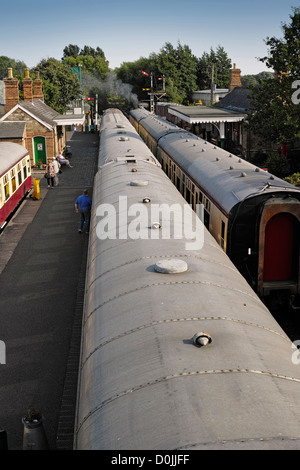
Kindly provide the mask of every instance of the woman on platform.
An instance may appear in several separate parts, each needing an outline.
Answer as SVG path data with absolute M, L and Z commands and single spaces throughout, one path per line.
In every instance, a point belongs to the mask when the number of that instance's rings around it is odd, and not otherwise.
M 54 189 L 55 167 L 53 163 L 51 162 L 47 164 L 45 169 L 45 173 L 47 180 L 48 185 L 48 189 L 50 188 L 50 184 L 52 189 Z

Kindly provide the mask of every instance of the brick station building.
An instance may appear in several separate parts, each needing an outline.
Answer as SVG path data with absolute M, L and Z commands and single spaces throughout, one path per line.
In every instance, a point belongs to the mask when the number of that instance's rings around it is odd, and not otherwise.
M 12 69 L 8 68 L 8 77 L 4 79 L 4 89 L 5 95 L 4 114 L 0 120 L 0 131 L 1 141 L 16 141 L 17 136 L 12 135 L 14 127 L 12 123 L 18 123 L 22 122 L 26 124 L 26 130 L 23 143 L 30 155 L 32 165 L 46 164 L 53 156 L 55 157 L 62 151 L 66 144 L 66 137 L 65 126 L 80 125 L 84 124 L 85 117 L 81 115 L 62 115 L 44 103 L 44 98 L 42 88 L 42 82 L 37 71 L 35 80 L 32 80 L 29 75 L 29 69 L 25 69 L 25 76 L 22 81 L 23 89 L 23 100 L 19 101 L 19 83 L 18 79 L 13 77 Z M 8 129 L 7 123 L 11 123 L 10 130 L 5 138 L 5 128 Z M 15 130 L 21 126 L 15 125 Z

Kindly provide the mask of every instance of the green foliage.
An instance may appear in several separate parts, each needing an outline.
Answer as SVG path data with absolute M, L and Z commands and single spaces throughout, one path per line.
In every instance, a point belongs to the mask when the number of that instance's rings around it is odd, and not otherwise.
M 293 82 L 300 77 L 300 8 L 295 8 L 290 16 L 291 21 L 290 24 L 283 24 L 283 38 L 279 39 L 274 37 L 266 39 L 266 43 L 269 48 L 269 56 L 259 59 L 269 67 L 273 68 L 277 73 L 273 79 L 261 79 L 259 86 L 251 87 L 252 91 L 251 105 L 252 109 L 249 115 L 249 122 L 250 126 L 255 133 L 266 141 L 273 142 L 279 144 L 292 142 L 299 137 L 300 119 L 299 104 L 293 102 Z
M 298 172 L 299 173 L 295 173 L 289 176 L 284 178 L 284 180 L 296 186 L 300 186 L 300 173 Z
M 7 77 L 8 73 L 8 68 L 12 68 L 13 72 L 13 76 L 17 78 L 23 76 L 24 76 L 24 71 L 26 67 L 26 64 L 22 61 L 17 61 L 13 59 L 9 58 L 5 56 L 0 56 L 0 80 L 2 80 Z
M 124 62 L 116 71 L 117 75 L 119 79 L 126 83 L 130 83 L 133 87 L 133 92 L 137 94 L 140 100 L 149 100 L 148 91 L 142 89 L 151 88 L 151 74 L 152 72 L 153 87 L 154 91 L 162 91 L 162 81 L 157 80 L 165 75 L 165 82 L 166 100 L 168 101 L 187 104 L 191 99 L 192 92 L 196 90 L 196 70 L 197 60 L 187 45 L 178 44 L 176 49 L 172 44 L 167 42 L 157 55 L 153 53 L 147 58 L 141 58 L 135 62 Z M 148 76 L 143 75 L 142 71 L 148 72 Z
M 211 47 L 210 53 L 204 52 L 197 62 L 197 83 L 198 89 L 208 89 L 211 87 L 212 79 L 213 77 L 213 81 L 217 86 L 219 88 L 228 88 L 230 78 L 229 73 L 231 66 L 231 61 L 228 56 L 223 47 L 219 45 L 215 52 Z
M 67 65 L 53 58 L 44 59 L 33 69 L 33 73 L 40 71 L 40 77 L 43 82 L 43 90 L 45 103 L 58 112 L 62 113 L 66 111 L 68 103 L 79 96 L 80 92 L 80 85 L 77 76 L 71 72 Z
M 83 49 L 80 50 L 78 46 L 69 44 L 71 45 L 64 47 L 64 55 L 62 61 L 71 68 L 80 66 L 82 68 L 82 72 L 88 72 L 92 75 L 103 80 L 105 79 L 109 71 L 109 63 L 106 59 L 103 51 L 99 46 L 95 49 L 85 45 Z
M 260 82 L 263 78 L 265 80 L 269 78 L 274 78 L 274 73 L 266 71 L 265 71 L 258 74 L 250 75 L 242 75 L 241 78 L 242 86 L 246 88 L 254 87 L 260 84 Z
M 288 160 L 286 159 L 281 155 L 276 155 L 274 156 L 269 156 L 266 161 L 266 166 L 269 172 L 280 178 L 284 178 L 288 176 L 290 172 L 290 166 Z

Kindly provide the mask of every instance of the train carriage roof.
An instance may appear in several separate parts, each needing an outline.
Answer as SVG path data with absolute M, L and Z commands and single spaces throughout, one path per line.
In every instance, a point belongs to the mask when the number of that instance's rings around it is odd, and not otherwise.
M 140 122 L 158 141 L 159 146 L 176 161 L 183 171 L 189 174 L 196 184 L 198 183 L 203 190 L 214 199 L 217 204 L 228 214 L 234 206 L 248 197 L 253 197 L 263 192 L 291 191 L 300 196 L 300 190 L 294 186 L 245 160 L 206 141 L 189 132 L 183 130 L 171 123 L 144 110 L 135 110 L 135 116 L 139 117 Z
M 10 142 L 4 142 L 0 144 L 0 175 L 2 175 L 10 169 L 14 165 L 20 160 L 28 154 L 27 149 L 23 146 L 19 144 Z

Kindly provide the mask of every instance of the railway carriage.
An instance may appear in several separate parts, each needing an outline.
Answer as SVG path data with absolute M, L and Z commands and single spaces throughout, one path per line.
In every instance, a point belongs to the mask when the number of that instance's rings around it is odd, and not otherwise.
M 23 146 L 19 144 L 8 142 L 0 143 L 0 230 L 4 228 L 8 220 L 21 202 L 32 188 L 32 181 L 30 159 L 27 149 Z
M 300 190 L 294 186 L 234 155 L 142 109 L 138 109 L 130 111 L 130 119 L 144 140 L 151 148 L 169 177 L 188 202 L 195 208 L 197 204 L 203 204 L 205 225 L 253 288 L 264 298 L 273 295 L 277 298 L 288 298 L 291 302 L 300 292 L 300 256 L 299 249 L 300 205 Z
M 182 453 L 202 449 L 298 449 L 300 445 L 300 412 L 299 405 L 300 369 L 293 357 L 297 351 L 264 305 L 162 170 L 156 159 L 120 111 L 111 109 L 104 112 L 101 122 L 98 172 L 95 177 L 87 264 L 74 446 L 78 450 L 172 450 Z M 189 245 L 195 241 L 191 236 L 203 231 L 199 246 Z M 176 207 L 178 211 L 155 213 L 157 205 L 163 209 Z M 169 236 L 163 236 L 163 231 L 169 225 Z M 146 211 L 149 217 L 140 217 Z

